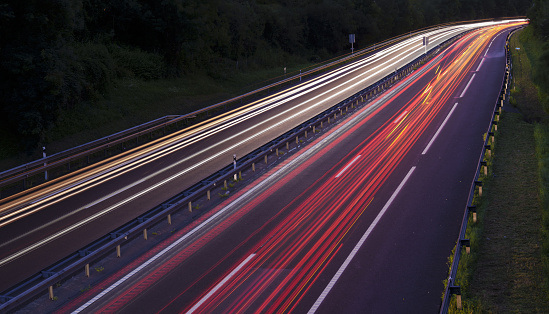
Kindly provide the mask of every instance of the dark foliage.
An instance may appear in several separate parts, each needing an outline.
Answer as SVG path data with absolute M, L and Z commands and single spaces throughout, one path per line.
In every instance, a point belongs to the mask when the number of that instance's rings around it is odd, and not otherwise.
M 264 67 L 273 65 L 265 51 L 298 56 L 311 61 L 318 61 L 348 49 L 348 34 L 355 33 L 357 39 L 356 48 L 365 47 L 371 43 L 416 29 L 444 22 L 525 14 L 532 4 L 531 0 L 340 0 L 75 0 L 11 0 L 0 3 L 0 119 L 1 127 L 20 139 L 28 150 L 45 141 L 44 132 L 54 124 L 61 110 L 70 110 L 82 102 L 92 99 L 119 77 L 130 76 L 146 79 L 180 76 L 199 71 L 205 71 L 211 75 L 221 75 L 229 68 L 248 66 Z M 537 9 L 531 11 L 538 32 L 545 37 L 549 35 L 546 1 L 532 0 Z

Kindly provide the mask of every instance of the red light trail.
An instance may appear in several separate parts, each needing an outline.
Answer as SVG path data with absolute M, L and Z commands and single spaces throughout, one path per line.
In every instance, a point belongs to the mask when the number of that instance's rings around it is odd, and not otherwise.
M 459 93 L 459 88 L 494 36 L 510 25 L 480 29 L 465 36 L 449 48 L 443 57 L 431 66 L 435 73 L 425 89 L 417 93 L 389 119 L 321 178 L 283 208 L 260 228 L 253 233 L 255 235 L 283 213 L 288 214 L 245 254 L 240 257 L 235 263 L 196 299 L 191 301 L 180 311 L 189 313 L 236 312 L 277 313 L 292 312 L 310 289 L 341 248 L 346 236 L 353 228 L 365 211 L 375 209 L 370 207 L 371 202 L 402 160 L 432 125 L 434 120 L 449 103 L 450 99 Z M 392 104 L 389 100 L 385 105 L 346 132 L 344 136 L 349 136 L 383 108 Z M 123 305 L 119 297 L 103 307 L 104 311 L 112 311 Z M 247 211 L 256 206 L 272 192 L 268 191 L 257 200 L 245 206 Z M 236 248 L 211 267 L 211 271 L 235 252 Z M 173 299 L 184 298 L 188 288 Z M 193 285 L 208 275 L 204 273 Z M 334 148 L 334 142 L 323 150 Z M 402 94 L 404 90 L 395 95 L 392 100 Z M 156 277 L 151 274 L 142 280 Z M 301 169 L 312 163 L 308 161 Z M 430 72 L 426 71 L 420 78 Z

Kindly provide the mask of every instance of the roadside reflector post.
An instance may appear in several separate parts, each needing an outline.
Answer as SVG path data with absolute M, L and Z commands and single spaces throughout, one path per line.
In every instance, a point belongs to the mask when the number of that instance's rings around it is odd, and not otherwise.
M 313 133 L 316 133 L 316 127 L 317 126 L 313 125 Z
M 119 244 L 116 248 L 117 256 L 119 259 L 121 256 L 121 251 L 120 246 Z
M 492 132 L 489 132 L 488 134 L 490 137 L 490 141 L 493 145 L 494 144 L 495 136 L 496 135 Z
M 167 217 L 168 224 L 171 225 L 172 223 L 171 218 L 171 214 L 168 214 Z M 209 199 L 209 195 L 208 196 L 208 201 Z M 208 193 L 209 194 L 209 190 Z
M 268 160 L 268 156 L 266 155 L 265 154 L 264 161 L 265 159 L 265 164 L 267 164 Z
M 54 286 L 49 286 L 49 298 L 50 300 L 54 300 L 53 287 Z
M 473 222 L 476 223 L 477 221 L 477 215 L 476 206 L 469 206 L 468 208 L 470 213 L 471 212 L 472 214 Z
M 494 131 L 497 131 L 497 123 L 498 125 L 497 121 L 492 121 Z
M 255 172 L 255 163 L 252 163 L 252 171 Z
M 320 127 L 323 128 L 323 121 L 321 121 Z
M 456 295 L 456 302 L 457 302 L 456 306 L 458 310 L 460 310 L 462 309 L 462 305 L 461 296 L 460 286 L 452 286 L 449 288 L 449 292 Z
M 189 212 L 192 212 L 192 203 L 190 200 L 188 204 Z
M 475 185 L 478 189 L 479 196 L 482 197 L 482 182 L 480 181 L 475 181 Z
M 227 189 L 227 180 L 224 180 L 224 189 Z
M 211 195 L 210 190 L 207 190 L 207 199 L 208 201 L 211 200 Z
M 296 136 L 296 144 L 299 144 L 299 138 L 300 137 Z
M 308 137 L 308 133 L 305 129 L 305 133 L 304 134 L 306 139 Z
M 242 181 L 242 171 L 239 171 L 238 177 L 240 181 L 241 179 Z
M 279 150 L 280 149 L 276 148 L 276 156 L 279 156 Z
M 286 149 L 289 150 L 289 142 L 286 142 Z
M 89 264 L 86 264 L 85 267 L 85 276 L 89 278 L 90 277 Z
M 486 154 L 488 158 L 491 158 L 491 146 L 489 145 L 485 145 Z
M 233 168 L 235 171 L 237 166 L 236 163 L 236 154 L 234 154 L 233 157 Z M 233 177 L 234 181 L 237 181 L 237 175 L 235 172 Z
M 144 239 L 147 240 L 148 240 L 147 230 L 146 227 L 143 231 Z

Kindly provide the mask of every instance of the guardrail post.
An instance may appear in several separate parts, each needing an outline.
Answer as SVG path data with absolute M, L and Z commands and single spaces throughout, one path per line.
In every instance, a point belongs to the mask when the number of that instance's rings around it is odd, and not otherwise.
M 117 245 L 116 250 L 118 259 L 119 258 L 121 257 L 121 252 L 120 245 Z
M 280 149 L 276 148 L 276 156 L 279 156 L 279 150 Z
M 286 142 L 286 149 L 289 150 L 289 142 Z
M 148 239 L 147 229 L 145 228 L 143 231 L 143 235 L 145 240 L 149 240 Z
M 172 223 L 171 218 L 171 214 L 168 214 L 167 217 L 168 224 L 171 225 Z
M 476 223 L 477 221 L 477 215 L 476 206 L 469 206 L 468 208 L 469 212 L 473 213 L 472 214 L 473 222 Z
M 211 199 L 210 190 L 207 190 L 207 200 L 209 201 Z
M 252 163 L 252 171 L 255 172 L 255 163 Z
M 306 129 L 304 134 L 305 136 L 306 139 L 308 137 L 308 133 Z
M 265 163 L 266 165 L 268 162 L 268 158 L 267 153 L 264 157 Z
M 189 209 L 189 212 L 192 212 L 192 203 L 193 202 L 189 201 L 188 205 Z
M 300 137 L 296 136 L 296 144 L 299 144 L 299 138 Z
M 480 181 L 475 181 L 475 186 L 478 187 L 479 196 L 482 197 L 482 182 Z
M 452 286 L 449 288 L 449 292 L 456 295 L 456 302 L 457 302 L 456 306 L 458 310 L 460 310 L 462 309 L 462 305 L 461 294 L 460 286 Z
M 239 175 L 238 176 L 239 180 L 242 180 L 242 171 L 239 171 Z
M 224 180 L 224 189 L 227 189 L 227 180 Z
M 89 278 L 90 277 L 89 264 L 89 263 L 85 265 L 85 276 Z
M 321 119 L 320 127 L 323 128 L 323 121 Z
M 49 298 L 50 300 L 54 300 L 53 287 L 54 286 L 49 286 L 48 291 L 49 289 Z
M 493 127 L 495 132 L 496 130 L 497 132 L 497 126 L 498 122 L 496 121 L 492 121 Z
M 491 158 L 491 146 L 489 145 L 485 145 L 485 147 L 484 147 L 486 151 L 488 159 L 489 158 Z
M 315 135 L 316 131 L 316 127 L 317 126 L 313 125 L 313 132 Z
M 495 138 L 495 136 L 493 132 L 489 132 L 488 134 L 490 138 L 490 142 L 493 144 L 494 144 Z

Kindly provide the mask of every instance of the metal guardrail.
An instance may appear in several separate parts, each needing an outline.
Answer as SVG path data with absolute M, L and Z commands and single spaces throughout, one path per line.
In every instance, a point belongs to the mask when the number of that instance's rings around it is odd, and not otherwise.
M 38 295 L 49 291 L 51 300 L 53 297 L 53 285 L 85 269 L 89 269 L 89 264 L 93 263 L 116 251 L 119 255 L 121 246 L 143 234 L 144 230 L 149 229 L 165 219 L 171 220 L 171 215 L 188 207 L 192 211 L 192 203 L 207 196 L 209 198 L 210 190 L 231 179 L 234 175 L 251 168 L 255 170 L 255 164 L 262 162 L 270 155 L 278 153 L 279 149 L 287 147 L 287 143 L 295 141 L 308 136 L 308 132 L 333 121 L 344 112 L 348 112 L 349 108 L 358 110 L 359 105 L 368 103 L 378 95 L 409 74 L 417 67 L 437 53 L 440 48 L 459 38 L 464 34 L 455 37 L 431 49 L 428 54 L 416 59 L 398 71 L 387 76 L 378 82 L 360 91 L 329 109 L 303 123 L 238 160 L 238 165 L 235 170 L 231 164 L 174 197 L 160 204 L 153 209 L 60 261 L 36 274 L 23 282 L 5 291 L 0 294 L 0 312 L 11 310 L 21 306 Z
M 125 151 L 125 143 L 135 141 L 135 145 L 138 145 L 139 137 L 149 134 L 151 139 L 153 133 L 162 129 L 162 135 L 166 135 L 166 129 L 173 129 L 173 124 L 178 130 L 178 124 L 201 114 L 216 110 L 228 105 L 245 99 L 277 87 L 281 88 L 295 82 L 300 82 L 304 77 L 309 78 L 361 57 L 398 42 L 442 27 L 462 25 L 478 22 L 491 21 L 491 19 L 472 21 L 447 23 L 430 27 L 392 38 L 357 51 L 353 54 L 347 54 L 344 58 L 340 57 L 328 60 L 322 64 L 316 64 L 313 68 L 302 73 L 296 73 L 286 78 L 278 77 L 280 80 L 227 100 L 195 111 L 184 115 L 178 115 L 166 116 L 146 123 L 79 146 L 5 171 L 0 173 L 0 199 L 7 197 L 25 190 L 30 187 L 38 185 L 94 163 L 89 157 L 103 151 L 103 156 L 95 159 L 103 160 L 108 157 L 107 150 L 120 145 L 118 152 L 114 152 L 113 155 Z
M 486 138 L 479 159 L 475 175 L 471 186 L 467 203 L 465 209 L 455 250 L 449 276 L 447 282 L 440 310 L 440 314 L 447 314 L 453 294 L 456 296 L 456 305 L 459 310 L 462 306 L 461 297 L 462 292 L 461 287 L 456 283 L 456 278 L 463 247 L 468 255 L 470 251 L 470 239 L 466 239 L 466 232 L 469 220 L 473 222 L 477 222 L 476 206 L 472 204 L 476 190 L 482 197 L 482 189 L 481 172 L 484 168 L 484 175 L 487 175 L 487 163 L 484 158 L 491 158 L 491 147 L 490 143 L 494 143 L 494 132 L 497 131 L 497 126 L 502 109 L 503 103 L 507 96 L 509 91 L 508 87 L 511 80 L 511 67 L 512 69 L 509 41 L 513 33 L 520 28 L 517 28 L 509 33 L 506 39 L 505 51 L 506 55 L 506 71 L 502 81 L 500 93 L 494 107 L 493 115 L 486 134 Z

